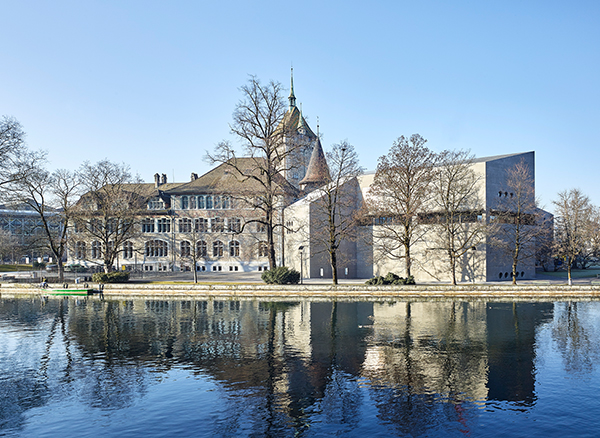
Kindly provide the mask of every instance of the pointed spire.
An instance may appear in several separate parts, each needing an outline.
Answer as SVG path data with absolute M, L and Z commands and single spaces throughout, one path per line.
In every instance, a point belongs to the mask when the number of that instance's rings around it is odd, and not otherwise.
M 310 160 L 305 177 L 299 182 L 301 188 L 306 191 L 311 191 L 328 183 L 331 181 L 330 173 L 321 144 L 320 139 L 317 137 L 315 146 L 312 152 Z
M 305 120 L 302 113 L 302 104 L 300 104 L 300 115 L 298 121 L 298 132 L 303 135 L 306 134 L 307 130 L 306 129 L 306 125 Z
M 294 94 L 293 79 L 293 67 L 291 67 L 291 84 L 289 100 L 290 104 L 290 110 L 296 106 L 296 98 Z

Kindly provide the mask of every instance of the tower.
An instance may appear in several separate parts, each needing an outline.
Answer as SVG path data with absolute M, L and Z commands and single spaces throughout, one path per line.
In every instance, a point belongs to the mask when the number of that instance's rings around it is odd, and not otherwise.
M 294 93 L 293 72 L 292 67 L 291 76 L 289 102 L 289 107 L 282 120 L 277 130 L 283 133 L 283 145 L 285 158 L 282 164 L 284 177 L 294 186 L 300 188 L 300 182 L 306 175 L 311 155 L 318 138 L 307 123 L 296 103 L 296 98 Z

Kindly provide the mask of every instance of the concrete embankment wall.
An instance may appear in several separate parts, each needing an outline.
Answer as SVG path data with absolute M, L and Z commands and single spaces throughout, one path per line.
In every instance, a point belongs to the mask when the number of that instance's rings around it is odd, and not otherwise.
M 554 301 L 579 300 L 600 300 L 600 285 L 568 285 L 546 284 L 500 285 L 494 284 L 464 285 L 369 286 L 352 284 L 334 285 L 322 284 L 279 286 L 256 284 L 105 284 L 103 299 L 229 299 L 233 300 L 266 299 L 277 301 L 286 301 L 303 299 L 322 300 L 425 300 L 440 299 L 444 300 L 523 301 L 537 300 Z M 15 284 L 0 284 L 0 298 L 41 296 L 45 295 L 45 291 L 34 286 Z

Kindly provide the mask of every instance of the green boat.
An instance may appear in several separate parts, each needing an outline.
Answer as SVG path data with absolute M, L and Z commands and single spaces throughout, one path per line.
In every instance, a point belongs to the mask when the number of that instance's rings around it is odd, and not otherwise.
M 96 291 L 93 289 L 70 289 L 45 289 L 43 293 L 47 295 L 64 296 L 83 296 L 92 295 L 95 293 L 100 293 L 100 291 Z

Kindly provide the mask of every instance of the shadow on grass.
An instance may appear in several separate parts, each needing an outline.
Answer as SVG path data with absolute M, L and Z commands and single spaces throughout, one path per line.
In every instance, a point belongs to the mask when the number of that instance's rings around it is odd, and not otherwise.
M 596 278 L 600 273 L 600 269 L 593 268 L 595 269 L 572 269 L 572 278 Z M 544 272 L 540 271 L 538 274 L 551 277 L 563 279 L 567 279 L 567 270 L 560 270 L 555 272 Z
M 10 272 L 25 271 L 29 271 L 33 270 L 32 266 L 30 265 L 26 265 L 0 264 L 0 272 Z

